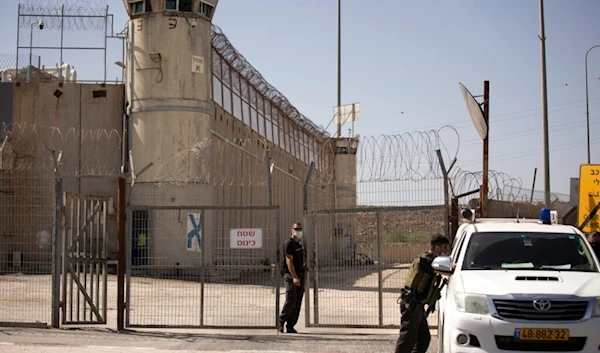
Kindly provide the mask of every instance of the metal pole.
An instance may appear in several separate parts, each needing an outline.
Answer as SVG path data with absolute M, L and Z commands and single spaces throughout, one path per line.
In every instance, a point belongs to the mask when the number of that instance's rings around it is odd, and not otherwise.
M 437 148 L 436 152 L 440 166 L 442 171 L 444 182 L 444 201 L 445 205 L 444 212 L 444 234 L 447 238 L 450 232 L 449 227 L 449 206 L 450 208 L 449 199 L 449 190 L 448 173 L 445 167 L 445 164 L 440 150 Z
M 354 137 L 354 130 L 355 114 L 355 104 L 352 104 L 352 132 L 350 138 Z
M 451 210 L 450 214 L 451 220 L 451 234 L 450 241 L 453 242 L 457 231 L 458 229 L 458 212 L 459 214 L 458 206 L 458 202 L 459 198 L 457 197 L 453 197 L 452 199 L 451 206 Z
M 272 207 L 272 183 L 271 162 L 271 157 L 270 150 L 268 147 L 265 151 L 265 160 L 267 176 L 267 191 L 268 205 Z
M 16 56 L 15 73 L 15 77 L 10 79 L 14 82 L 19 81 L 18 76 L 19 78 L 19 41 L 20 35 L 19 37 L 20 31 L 20 16 L 21 18 L 20 5 L 21 5 L 19 2 L 18 6 L 18 10 L 17 29 L 17 41 Z
M 131 310 L 131 306 L 126 304 L 131 302 L 131 282 L 130 280 L 132 272 L 132 254 L 131 256 L 132 243 L 133 213 L 130 207 L 126 214 L 126 220 L 131 220 L 130 222 L 126 222 L 126 234 L 125 238 L 126 250 L 126 272 L 125 303 L 126 303 L 125 310 L 125 320 L 124 324 L 127 328 L 130 324 Z
M 588 49 L 585 56 L 585 82 L 586 104 L 586 118 L 587 140 L 587 163 L 589 164 L 591 163 L 590 142 L 590 138 L 589 115 L 589 109 L 588 86 L 588 75 L 587 58 L 590 51 L 595 48 L 600 47 L 600 45 L 595 45 Z
M 104 24 L 105 28 L 104 47 L 104 72 L 103 83 L 106 84 L 107 70 L 107 49 L 108 29 L 108 7 L 107 5 L 105 12 L 105 18 Z
M 61 83 L 63 82 L 62 77 L 63 79 L 62 71 L 63 59 L 63 55 L 64 35 L 64 3 L 61 7 L 61 23 L 60 44 L 60 49 L 59 70 L 59 82 Z
M 204 235 L 205 234 L 201 233 L 200 244 L 201 255 L 200 253 L 201 261 L 201 283 L 200 288 L 201 286 L 200 301 L 200 327 L 204 326 L 204 319 L 205 297 L 205 290 L 206 272 L 206 268 L 204 259 L 205 247 Z M 201 212 L 199 221 L 201 225 L 202 229 L 204 229 L 204 224 L 205 214 L 206 210 L 202 210 Z
M 277 206 L 276 211 L 276 217 L 275 234 L 276 242 L 275 256 L 277 263 L 276 263 L 277 268 L 281 271 L 281 239 L 280 228 L 281 224 L 280 217 L 280 208 L 281 207 Z M 280 280 L 276 281 L 275 294 L 275 317 L 277 324 L 278 329 L 280 329 L 279 324 L 280 323 L 279 319 L 280 297 L 281 288 L 280 287 Z
M 67 235 L 67 229 L 66 218 L 65 220 L 65 226 L 62 227 L 61 232 L 61 240 L 63 245 L 62 252 L 62 262 L 61 260 L 63 278 L 62 279 L 62 293 L 61 295 L 63 304 L 61 308 L 61 314 L 62 312 L 61 321 L 64 324 L 67 320 L 67 281 L 68 277 L 67 272 L 69 263 L 67 258 L 70 256 L 70 249 L 67 251 L 68 246 L 72 245 L 72 234 Z M 71 212 L 69 225 L 72 229 L 73 225 L 73 201 L 71 198 Z M 62 198 L 63 205 L 66 205 L 67 201 L 66 195 L 63 193 Z M 67 241 L 67 236 L 69 236 L 69 241 Z M 72 310 L 70 313 L 72 314 Z M 71 279 L 72 282 L 72 276 Z M 72 296 L 71 299 L 72 302 Z
M 126 252 L 125 235 L 126 227 L 125 223 L 126 219 L 125 215 L 126 209 L 126 181 L 124 177 L 120 177 L 118 183 L 118 195 L 117 218 L 117 226 L 118 230 L 117 239 L 117 249 L 118 253 L 117 258 L 117 327 L 118 331 L 122 331 L 124 328 L 125 292 L 125 278 L 126 256 Z
M 376 214 L 377 228 L 377 261 L 378 283 L 378 299 L 379 327 L 383 327 L 383 280 L 381 262 L 382 264 L 381 255 L 381 250 L 382 246 L 381 241 L 381 215 L 378 211 Z
M 31 77 L 32 55 L 32 48 L 33 30 L 33 26 L 35 23 L 35 22 L 30 24 L 30 34 L 29 53 L 29 61 L 27 71 L 27 82 L 29 82 L 31 81 Z
M 481 217 L 488 217 L 488 193 L 489 195 L 488 186 L 489 162 L 489 133 L 490 129 L 489 122 L 489 81 L 485 80 L 484 83 L 484 92 L 483 113 L 484 117 L 487 127 L 487 133 L 485 138 L 483 141 L 483 166 L 481 194 Z
M 550 198 L 550 180 L 549 157 L 549 148 L 548 125 L 547 93 L 546 73 L 545 36 L 543 0 L 539 0 L 540 14 L 540 30 L 541 60 L 542 82 L 542 103 L 543 135 L 543 149 L 544 171 L 544 203 L 546 208 L 551 207 Z
M 52 282 L 52 328 L 59 328 L 60 324 L 60 288 L 61 270 L 62 264 L 61 260 L 62 250 L 62 223 L 63 219 L 62 208 L 63 208 L 62 181 L 61 177 L 55 177 L 54 194 L 54 221 L 53 236 L 54 242 L 53 253 Z
M 337 64 L 337 100 L 338 114 L 337 133 L 337 137 L 341 137 L 341 114 L 340 110 L 341 104 L 341 0 L 338 0 L 338 31 Z
M 311 217 L 311 223 L 313 231 L 312 233 L 313 255 L 312 263 L 313 269 L 313 300 L 314 326 L 319 325 L 319 270 L 318 247 L 318 232 L 316 224 L 316 218 L 320 216 L 317 214 L 313 214 Z
M 536 178 L 537 174 L 537 167 L 535 167 L 534 170 L 533 178 L 532 187 L 530 198 L 530 202 L 533 202 L 533 198 L 535 187 Z

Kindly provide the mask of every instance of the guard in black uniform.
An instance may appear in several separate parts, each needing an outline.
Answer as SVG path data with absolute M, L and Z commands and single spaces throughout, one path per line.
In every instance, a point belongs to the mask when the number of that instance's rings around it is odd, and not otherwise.
M 294 223 L 291 230 L 291 237 L 283 243 L 283 254 L 282 273 L 286 290 L 286 299 L 280 315 L 279 330 L 283 332 L 285 323 L 287 325 L 287 333 L 297 333 L 294 327 L 298 320 L 304 292 L 304 249 L 301 241 L 303 233 L 303 228 L 301 223 Z

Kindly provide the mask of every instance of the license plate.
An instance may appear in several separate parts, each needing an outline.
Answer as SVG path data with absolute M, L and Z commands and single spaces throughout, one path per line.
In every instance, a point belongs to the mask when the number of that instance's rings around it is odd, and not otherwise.
M 569 329 L 552 329 L 530 328 L 521 328 L 519 329 L 515 329 L 514 336 L 514 340 L 525 341 L 565 341 L 569 340 Z

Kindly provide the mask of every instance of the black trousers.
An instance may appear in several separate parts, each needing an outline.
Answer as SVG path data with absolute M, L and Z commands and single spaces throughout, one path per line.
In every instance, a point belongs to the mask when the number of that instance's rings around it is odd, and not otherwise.
M 401 305 L 401 326 L 399 336 L 396 345 L 395 353 L 424 353 L 427 351 L 431 338 L 427 321 L 425 315 L 424 305 L 414 300 L 407 301 L 403 298 Z
M 297 322 L 299 317 L 304 291 L 304 274 L 298 274 L 301 283 L 300 287 L 293 284 L 293 278 L 289 273 L 284 273 L 283 277 L 286 291 L 286 299 L 280 315 L 280 324 L 282 328 L 286 322 L 288 328 L 293 327 Z

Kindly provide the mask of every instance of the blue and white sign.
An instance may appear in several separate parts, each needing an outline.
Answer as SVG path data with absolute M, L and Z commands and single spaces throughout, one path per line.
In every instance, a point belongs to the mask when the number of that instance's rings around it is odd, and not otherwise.
M 187 232 L 187 242 L 186 251 L 201 251 L 202 247 L 202 224 L 201 213 L 188 213 Z

